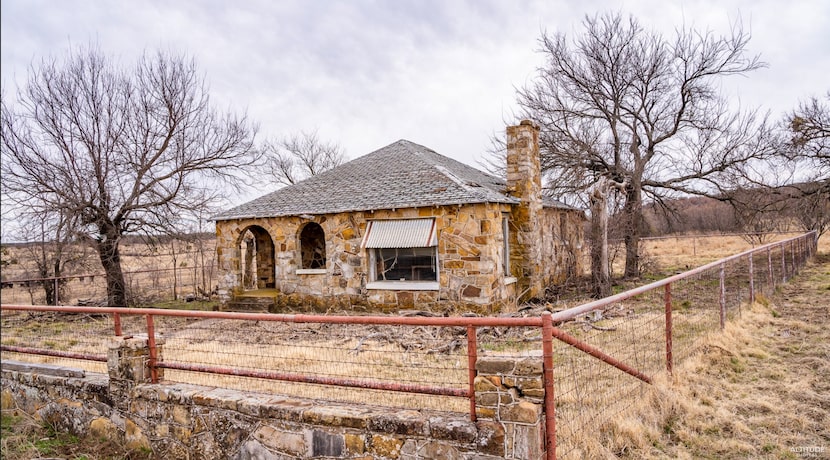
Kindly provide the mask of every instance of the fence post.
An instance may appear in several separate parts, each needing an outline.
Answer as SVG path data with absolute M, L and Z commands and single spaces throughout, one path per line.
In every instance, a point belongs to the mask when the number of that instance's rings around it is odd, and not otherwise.
M 671 283 L 665 284 L 664 302 L 665 300 L 665 327 L 666 349 L 666 364 L 667 372 L 671 375 L 673 371 L 672 342 L 672 330 L 673 326 L 672 319 L 672 306 L 671 287 Z
M 784 243 L 782 242 L 780 245 L 781 249 L 781 253 L 782 273 L 782 283 L 786 283 L 787 279 L 786 258 L 786 248 Z
M 750 293 L 749 298 L 749 302 L 750 304 L 754 303 L 755 299 L 754 273 L 754 253 L 750 253 L 748 257 L 749 257 L 749 289 Z
M 791 247 L 791 257 L 792 269 L 793 277 L 798 271 L 798 267 L 796 257 L 796 250 L 795 241 L 793 240 L 792 239 L 790 243 Z
M 719 296 L 720 318 L 720 327 L 722 331 L 725 327 L 726 314 L 725 293 L 725 263 L 720 263 L 719 284 Z
M 59 302 L 59 281 L 57 277 L 55 277 L 54 282 L 54 305 L 56 306 L 60 305 Z
M 109 392 L 115 407 L 122 411 L 127 412 L 132 401 L 132 389 L 137 385 L 153 381 L 150 355 L 149 338 L 140 333 L 133 336 L 125 337 L 112 337 L 109 341 L 107 353 L 107 370 L 109 378 L 108 383 Z M 163 341 L 159 340 L 154 342 L 154 352 L 157 357 L 162 354 Z
M 545 392 L 544 396 L 545 416 L 546 442 L 546 456 L 547 460 L 556 460 L 556 424 L 554 388 L 554 371 L 553 348 L 553 326 L 551 314 L 547 311 L 542 314 L 542 321 L 543 325 L 542 329 L 543 361 L 543 381 Z
M 122 331 L 121 320 L 120 314 L 114 312 L 113 316 L 115 333 L 115 336 L 121 336 L 123 335 Z
M 470 418 L 472 422 L 476 422 L 476 405 L 475 384 L 475 380 L 477 373 L 476 369 L 477 355 L 477 331 L 475 327 L 468 324 L 467 329 L 468 368 L 468 373 L 470 397 Z
M 772 260 L 771 248 L 767 247 L 768 276 L 768 284 L 769 282 L 768 293 L 771 295 L 774 291 L 775 287 L 774 272 Z
M 158 368 L 156 367 L 157 359 L 157 352 L 154 328 L 154 322 L 153 315 L 146 315 L 147 325 L 147 333 L 148 337 L 147 342 L 149 353 L 148 366 L 150 370 L 152 383 L 158 383 Z

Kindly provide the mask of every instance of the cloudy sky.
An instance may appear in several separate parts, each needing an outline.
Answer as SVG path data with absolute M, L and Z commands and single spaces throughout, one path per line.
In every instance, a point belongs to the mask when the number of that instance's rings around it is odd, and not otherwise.
M 541 31 L 579 34 L 584 16 L 611 10 L 634 14 L 644 26 L 669 34 L 683 25 L 725 34 L 736 20 L 751 32 L 750 51 L 760 54 L 770 66 L 745 77 L 736 77 L 723 87 L 744 105 L 769 110 L 776 116 L 794 107 L 798 100 L 830 91 L 830 1 L 824 0 L 686 0 L 590 1 L 562 0 L 341 0 L 199 0 L 177 1 L 133 0 L 3 0 L 1 4 L 2 85 L 6 95 L 26 76 L 29 66 L 45 56 L 63 56 L 68 48 L 94 42 L 127 66 L 144 50 L 168 49 L 193 55 L 210 82 L 214 103 L 245 111 L 259 124 L 262 137 L 274 137 L 316 129 L 321 138 L 340 143 L 352 159 L 402 138 L 428 146 L 442 154 L 475 165 L 489 146 L 491 136 L 513 119 L 515 88 L 530 81 L 544 58 L 536 51 Z

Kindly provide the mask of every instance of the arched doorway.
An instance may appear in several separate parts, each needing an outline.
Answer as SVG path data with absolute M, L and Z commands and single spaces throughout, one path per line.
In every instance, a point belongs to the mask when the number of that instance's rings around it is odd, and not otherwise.
M 241 232 L 238 243 L 240 258 L 240 286 L 245 290 L 275 288 L 275 254 L 273 241 L 269 233 L 262 227 L 254 225 L 247 228 Z

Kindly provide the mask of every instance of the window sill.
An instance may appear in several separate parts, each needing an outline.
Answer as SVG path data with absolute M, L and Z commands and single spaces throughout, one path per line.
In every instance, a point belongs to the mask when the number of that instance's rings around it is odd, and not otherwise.
M 367 283 L 366 289 L 373 290 L 401 290 L 424 291 L 439 291 L 439 283 L 436 281 L 377 281 L 375 282 Z
M 298 269 L 294 272 L 299 275 L 317 275 L 326 274 L 328 270 L 324 269 Z
M 504 280 L 504 284 L 506 285 L 513 284 L 517 282 L 517 277 L 505 277 Z

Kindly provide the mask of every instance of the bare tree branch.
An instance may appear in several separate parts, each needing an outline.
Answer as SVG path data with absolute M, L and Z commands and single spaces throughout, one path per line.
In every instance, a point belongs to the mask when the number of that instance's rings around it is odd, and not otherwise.
M 271 176 L 284 185 L 291 185 L 305 179 L 336 167 L 345 162 L 347 158 L 341 146 L 337 144 L 320 140 L 316 131 L 312 131 L 288 136 L 278 141 L 269 141 L 265 143 L 264 149 Z
M 124 280 L 120 265 L 119 240 L 126 233 L 174 233 L 183 214 L 197 213 L 221 197 L 222 186 L 235 186 L 243 174 L 257 164 L 261 155 L 254 145 L 255 129 L 244 116 L 216 111 L 210 104 L 207 87 L 193 60 L 163 52 L 147 53 L 130 69 L 117 67 L 96 46 L 71 51 L 64 60 L 46 59 L 31 68 L 27 84 L 19 90 L 15 102 L 2 101 L 2 167 L 5 193 L 24 206 L 41 201 L 44 209 L 60 215 L 77 216 L 79 227 L 97 234 L 97 250 L 107 276 L 109 305 L 126 305 Z
M 545 177 L 553 191 L 571 193 L 588 190 L 603 177 L 622 189 L 626 249 L 625 276 L 637 276 L 639 272 L 639 245 L 644 194 L 658 197 L 680 192 L 697 192 L 714 194 L 741 175 L 745 165 L 762 160 L 773 153 L 767 142 L 770 130 L 764 117 L 753 112 L 734 113 L 718 90 L 718 81 L 726 76 L 746 74 L 764 66 L 757 56 L 747 54 L 746 47 L 750 37 L 737 23 L 729 36 L 721 37 L 692 30 L 677 30 L 675 38 L 670 40 L 655 32 L 646 30 L 632 17 L 610 13 L 584 19 L 584 32 L 569 41 L 564 34 L 544 34 L 540 40 L 546 61 L 534 82 L 518 91 L 518 101 L 523 110 L 522 116 L 536 120 L 541 127 L 540 142 Z

